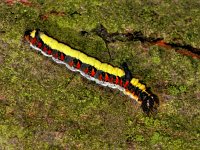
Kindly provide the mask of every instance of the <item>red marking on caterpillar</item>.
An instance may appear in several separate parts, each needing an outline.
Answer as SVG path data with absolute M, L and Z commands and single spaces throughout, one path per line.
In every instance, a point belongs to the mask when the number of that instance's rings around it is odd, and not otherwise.
M 102 80 L 102 74 L 100 74 L 98 78 L 101 82 Z
M 63 53 L 61 53 L 60 58 L 61 61 L 64 61 L 65 57 Z
M 126 81 L 124 85 L 124 89 L 125 88 L 129 85 L 129 81 Z
M 73 60 L 69 62 L 69 66 L 71 66 L 72 67 L 74 63 Z
M 94 70 L 95 69 L 92 69 L 91 76 L 94 77 L 96 73 Z
M 79 61 L 78 60 L 76 67 L 78 69 L 82 68 L 81 67 L 81 65 Z
M 87 67 L 84 71 L 86 75 L 87 73 L 88 75 L 89 70 Z
M 110 77 L 109 80 L 110 83 L 113 83 L 113 77 Z
M 45 52 L 47 52 L 47 50 L 48 50 L 46 46 L 44 46 L 42 50 Z
M 116 79 L 115 84 L 118 84 L 119 82 L 119 78 L 117 76 Z
M 38 48 L 41 48 L 42 47 L 42 43 L 40 42 L 38 42 L 37 45 Z
M 52 50 L 50 49 L 49 48 L 47 52 L 50 56 L 52 54 Z
M 107 73 L 105 73 L 105 81 L 109 81 L 109 77 Z
M 36 38 L 32 38 L 30 42 L 34 45 L 35 45 L 37 41 L 36 42 Z

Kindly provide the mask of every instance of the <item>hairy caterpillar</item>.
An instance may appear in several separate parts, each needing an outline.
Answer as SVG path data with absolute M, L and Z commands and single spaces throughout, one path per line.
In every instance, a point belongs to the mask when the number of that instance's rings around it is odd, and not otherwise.
M 133 99 L 140 103 L 142 108 L 144 112 L 148 114 L 155 111 L 159 103 L 158 98 L 150 92 L 147 91 L 145 85 L 141 84 L 138 79 L 132 77 L 131 72 L 130 72 L 126 63 L 122 64 L 123 69 L 116 67 L 114 67 L 109 64 L 100 62 L 100 61 L 83 53 L 55 40 L 37 29 L 32 31 L 26 31 L 24 36 L 25 40 L 29 43 L 32 48 L 36 50 L 41 52 L 44 56 L 50 57 L 57 63 L 66 65 L 66 67 L 72 71 L 79 72 L 83 76 L 88 79 L 94 81 L 100 85 L 107 86 L 114 89 L 118 89 Z

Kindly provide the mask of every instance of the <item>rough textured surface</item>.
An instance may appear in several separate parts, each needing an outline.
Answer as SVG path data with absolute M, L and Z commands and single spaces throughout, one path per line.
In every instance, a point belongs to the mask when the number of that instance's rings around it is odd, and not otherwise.
M 147 37 L 163 38 L 168 42 L 176 42 L 200 48 L 200 3 L 195 1 L 165 1 L 153 0 L 146 2 L 140 0 L 134 1 L 104 1 L 64 0 L 60 1 L 44 0 L 6 0 L 0 3 L 0 149 L 31 149 L 34 145 L 35 149 L 156 149 L 198 149 L 200 145 L 200 104 L 200 61 L 177 53 L 172 49 L 167 49 L 156 46 L 143 45 L 138 41 L 118 41 L 106 44 L 103 39 L 90 31 L 102 23 L 110 33 L 117 32 L 124 33 L 140 31 Z M 157 115 L 153 118 L 145 116 L 137 105 L 131 99 L 115 90 L 101 87 L 83 78 L 78 74 L 68 71 L 64 66 L 56 64 L 52 61 L 33 51 L 21 40 L 26 29 L 39 28 L 55 38 L 105 62 L 118 66 L 123 62 L 127 62 L 134 76 L 140 79 L 152 89 L 160 97 L 161 105 Z M 80 31 L 86 31 L 89 33 L 83 35 Z

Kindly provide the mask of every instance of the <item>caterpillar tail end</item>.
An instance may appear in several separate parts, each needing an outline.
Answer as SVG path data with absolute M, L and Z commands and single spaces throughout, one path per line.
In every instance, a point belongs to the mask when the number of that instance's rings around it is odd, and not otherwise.
M 150 95 L 152 96 L 149 96 L 142 100 L 141 108 L 142 108 L 145 113 L 149 116 L 151 115 L 155 115 L 157 113 L 157 109 L 159 105 L 159 100 L 157 96 L 153 94 Z

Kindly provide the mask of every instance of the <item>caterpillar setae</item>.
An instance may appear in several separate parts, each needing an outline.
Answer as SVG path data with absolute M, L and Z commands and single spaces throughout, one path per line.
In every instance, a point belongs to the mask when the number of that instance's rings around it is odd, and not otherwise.
M 83 76 L 88 79 L 94 81 L 99 84 L 103 86 L 107 86 L 111 88 L 120 90 L 126 95 L 127 95 L 141 104 L 143 111 L 148 114 L 154 112 L 159 104 L 159 101 L 157 97 L 146 89 L 145 85 L 141 84 L 138 79 L 132 77 L 131 72 L 130 72 L 126 63 L 123 63 L 122 68 L 115 67 L 109 64 L 100 62 L 100 61 L 94 58 L 89 56 L 82 52 L 71 48 L 71 47 L 60 42 L 50 37 L 38 29 L 31 31 L 26 31 L 24 37 L 24 38 L 30 45 L 33 49 L 41 52 L 44 56 L 51 57 L 57 64 L 64 64 L 70 71 L 79 72 Z

